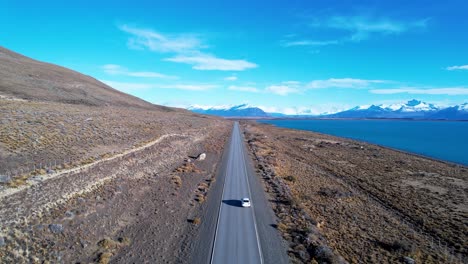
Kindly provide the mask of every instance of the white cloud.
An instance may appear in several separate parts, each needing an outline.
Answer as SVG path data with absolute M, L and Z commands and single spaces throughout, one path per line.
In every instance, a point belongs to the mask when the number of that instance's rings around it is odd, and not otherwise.
M 170 58 L 163 59 L 167 61 L 189 64 L 193 65 L 192 69 L 201 70 L 209 70 L 232 71 L 242 71 L 247 69 L 259 67 L 254 63 L 243 60 L 231 60 L 219 58 L 208 54 L 203 54 L 201 53 L 196 55 L 180 55 Z
M 457 70 L 468 70 L 468 65 L 462 65 L 458 66 L 450 66 L 446 68 L 446 69 L 450 71 Z
M 102 80 L 100 81 L 114 88 L 122 91 L 127 92 L 138 90 L 153 89 L 174 89 L 194 91 L 204 91 L 220 87 L 218 85 L 206 84 L 164 84 L 142 83 L 118 82 L 106 80 Z
M 159 73 L 155 72 L 132 72 L 130 71 L 126 68 L 119 65 L 111 64 L 107 64 L 102 66 L 102 68 L 107 74 L 114 75 L 123 75 L 133 77 L 153 78 L 170 79 L 177 79 L 178 77 L 176 76 L 172 76 Z
M 369 90 L 370 93 L 377 94 L 398 94 L 405 93 L 410 94 L 433 95 L 468 95 L 468 88 L 462 87 L 435 88 L 424 89 L 415 87 L 401 87 L 403 88 L 391 89 L 375 89 Z
M 230 90 L 246 92 L 250 92 L 257 93 L 261 91 L 256 88 L 257 87 L 247 86 L 238 86 L 232 85 L 227 88 Z
M 236 76 L 227 76 L 229 77 L 225 77 L 224 80 L 229 81 L 235 81 L 239 78 Z
M 322 27 L 342 30 L 347 31 L 351 34 L 349 40 L 357 42 L 368 38 L 372 35 L 379 34 L 383 35 L 398 34 L 419 28 L 425 28 L 427 25 L 428 19 L 417 20 L 410 22 L 397 21 L 386 18 L 376 18 L 368 16 L 333 16 L 328 19 L 329 20 L 316 22 L 311 24 L 312 27 Z
M 298 93 L 299 91 L 296 87 L 292 87 L 287 85 L 282 84 L 284 85 L 273 85 L 269 86 L 265 89 L 268 93 L 269 92 L 283 96 L 287 95 L 291 93 Z
M 335 104 L 318 104 L 311 106 L 304 106 L 288 107 L 266 106 L 259 106 L 257 107 L 268 113 L 280 113 L 288 115 L 311 115 L 330 114 L 342 111 L 350 108 L 346 105 L 340 104 Z
M 128 41 L 128 47 L 134 49 L 147 49 L 151 51 L 162 53 L 172 53 L 176 55 L 174 57 L 163 59 L 168 61 L 193 65 L 192 69 L 200 70 L 241 71 L 258 67 L 257 64 L 244 60 L 233 59 L 235 60 L 221 58 L 202 52 L 202 49 L 208 48 L 208 46 L 204 44 L 198 35 L 194 34 L 163 34 L 150 29 L 142 29 L 125 25 L 118 27 L 123 31 L 131 35 Z
M 169 52 L 182 53 L 196 51 L 207 46 L 202 44 L 202 42 L 196 35 L 192 34 L 176 34 L 170 35 L 157 32 L 150 29 L 144 29 L 133 27 L 127 25 L 123 25 L 119 27 L 123 31 L 132 35 L 132 36 L 128 41 L 128 45 L 130 48 L 143 49 L 148 49 L 152 51 L 160 52 L 165 53 Z
M 321 80 L 316 80 L 309 82 L 306 86 L 306 88 L 311 89 L 315 89 L 336 88 L 365 88 L 372 84 L 383 83 L 388 82 L 384 80 L 367 80 L 363 79 L 343 78 L 329 78 L 331 79 Z
M 407 22 L 409 21 L 399 21 L 386 18 L 378 18 L 371 16 L 349 16 L 327 15 L 327 17 L 321 17 L 317 18 L 309 24 L 310 27 L 320 29 L 332 29 L 346 32 L 347 34 L 334 40 L 329 40 L 321 41 L 305 39 L 294 40 L 290 37 L 283 41 L 283 47 L 302 46 L 319 46 L 334 45 L 350 41 L 355 42 L 359 42 L 367 39 L 374 35 L 395 35 L 417 29 L 423 29 L 427 27 L 428 19 L 423 19 Z
M 289 86 L 298 86 L 302 83 L 298 81 L 285 81 L 281 83 Z
M 334 45 L 339 44 L 339 41 L 335 40 L 327 41 L 323 41 L 305 40 L 298 40 L 296 41 L 286 41 L 281 44 L 285 47 L 300 46 L 319 46 Z

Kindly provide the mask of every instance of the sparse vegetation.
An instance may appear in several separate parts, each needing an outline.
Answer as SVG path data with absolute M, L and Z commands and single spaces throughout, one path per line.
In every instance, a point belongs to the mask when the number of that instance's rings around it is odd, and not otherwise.
M 106 264 L 110 263 L 110 261 L 112 257 L 112 253 L 108 252 L 103 252 L 105 253 L 100 253 L 99 257 L 98 258 L 98 263 L 101 264 Z
M 178 187 L 181 187 L 182 185 L 182 181 L 181 177 L 177 175 L 173 175 L 172 178 L 173 183 Z
M 197 202 L 202 203 L 205 201 L 205 195 L 201 193 L 197 193 L 195 199 Z
M 463 190 L 467 187 L 468 171 L 465 167 L 426 159 L 368 144 L 305 131 L 290 130 L 244 122 L 246 138 L 256 160 L 258 173 L 267 183 L 266 188 L 275 199 L 272 204 L 280 222 L 278 228 L 290 245 L 290 255 L 293 260 L 303 262 L 316 261 L 320 263 L 324 250 L 317 251 L 318 246 L 325 246 L 342 256 L 349 262 L 393 263 L 401 261 L 405 257 L 410 257 L 418 263 L 438 263 L 452 261 L 457 263 L 466 258 L 467 238 L 462 224 L 468 220 L 465 216 L 467 200 Z M 307 250 L 301 250 L 298 244 L 304 245 Z

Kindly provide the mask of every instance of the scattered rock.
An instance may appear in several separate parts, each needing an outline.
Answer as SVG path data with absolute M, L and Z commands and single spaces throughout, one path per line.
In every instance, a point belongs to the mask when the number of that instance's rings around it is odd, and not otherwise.
M 406 256 L 406 257 L 403 258 L 404 263 L 407 264 L 414 264 L 416 263 L 414 259 L 411 258 Z
M 336 257 L 332 250 L 327 246 L 319 246 L 315 249 L 314 254 L 315 252 L 315 257 L 318 261 L 320 263 L 336 263 Z
M 49 230 L 53 233 L 58 234 L 63 232 L 64 231 L 64 227 L 60 224 L 50 224 L 49 226 Z
M 198 155 L 197 160 L 201 161 L 205 160 L 206 156 L 206 153 L 202 153 Z
M 4 239 L 4 237 L 0 237 L 0 247 L 2 247 L 6 245 L 6 243 Z
M 11 181 L 11 177 L 7 175 L 0 175 L 0 183 L 9 183 Z
M 80 239 L 80 246 L 81 244 L 82 248 L 86 248 L 88 246 L 88 242 L 86 240 Z
M 39 182 L 43 181 L 43 180 L 42 176 L 38 175 L 34 175 L 36 176 L 33 176 L 29 179 L 31 180 Z
M 72 218 L 76 215 L 74 213 L 70 211 L 66 211 L 65 213 L 65 217 L 70 218 Z

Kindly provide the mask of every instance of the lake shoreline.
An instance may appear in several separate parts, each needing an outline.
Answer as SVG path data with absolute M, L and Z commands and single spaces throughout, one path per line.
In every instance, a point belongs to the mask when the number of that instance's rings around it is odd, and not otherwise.
M 299 221 L 302 225 L 309 226 L 310 233 L 305 236 L 318 238 L 323 235 L 327 245 L 350 262 L 366 259 L 373 263 L 395 263 L 408 256 L 420 263 L 431 262 L 442 263 L 454 258 L 464 260 L 467 256 L 468 240 L 465 234 L 459 232 L 467 221 L 466 215 L 468 209 L 465 191 L 468 186 L 468 167 L 360 141 L 316 132 L 286 128 L 258 122 L 243 121 L 247 142 L 256 160 L 261 161 L 257 166 L 258 170 L 269 175 L 273 182 L 280 182 L 291 190 L 288 204 L 296 205 L 304 211 L 311 219 L 306 221 L 294 218 L 285 217 L 283 210 L 277 210 L 284 238 L 294 237 L 294 230 L 303 228 L 294 224 Z M 291 251 L 304 247 L 313 252 L 314 243 L 299 246 L 293 240 Z M 444 247 L 434 246 L 434 241 L 443 241 Z M 276 193 L 273 186 L 266 188 L 272 190 L 271 196 Z M 278 206 L 272 201 L 272 207 Z
M 290 129 L 303 131 L 307 131 L 346 139 L 351 140 L 362 142 L 379 146 L 385 148 L 403 153 L 417 156 L 423 158 L 435 161 L 444 162 L 450 164 L 468 167 L 468 162 L 460 161 L 450 160 L 449 158 L 445 159 L 442 157 L 437 157 L 437 154 L 432 155 L 419 152 L 407 149 L 403 149 L 396 146 L 390 146 L 390 143 L 386 144 L 385 143 L 377 142 L 378 140 L 374 138 L 374 140 L 370 139 L 370 140 L 358 137 L 365 137 L 360 135 L 359 136 L 353 135 L 347 136 L 342 134 L 338 135 L 330 132 L 324 132 L 323 130 L 317 129 L 312 128 L 292 127 L 288 125 L 283 125 L 271 122 L 264 122 L 261 120 L 256 120 L 255 122 L 272 125 L 277 127 Z M 379 120 L 386 122 L 390 120 Z M 334 119 L 333 121 L 343 121 Z M 310 119 L 304 119 L 305 122 Z M 359 121 L 363 121 L 363 119 L 359 119 Z M 327 120 L 319 120 L 322 121 L 329 121 Z M 400 120 L 392 120 L 395 121 L 402 121 Z M 292 121 L 291 119 L 286 121 Z M 432 122 L 431 120 L 426 122 Z M 352 121 L 354 120 L 346 119 Z

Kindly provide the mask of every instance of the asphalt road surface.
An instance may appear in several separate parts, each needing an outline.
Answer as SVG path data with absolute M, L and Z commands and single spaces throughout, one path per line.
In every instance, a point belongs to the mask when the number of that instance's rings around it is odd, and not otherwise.
M 224 176 L 224 183 L 222 187 L 221 201 L 217 200 L 219 207 L 210 259 L 210 263 L 220 264 L 241 263 L 288 263 L 286 251 L 278 232 L 274 227 L 274 215 L 266 199 L 261 183 L 254 173 L 251 160 L 246 151 L 237 121 L 233 128 L 228 151 L 224 155 L 225 163 L 218 176 Z M 251 198 L 251 208 L 243 208 L 240 200 L 245 197 Z

